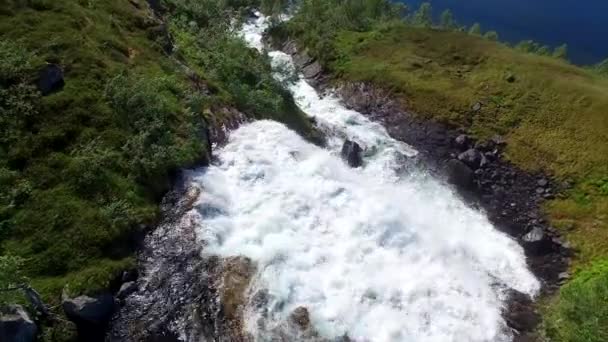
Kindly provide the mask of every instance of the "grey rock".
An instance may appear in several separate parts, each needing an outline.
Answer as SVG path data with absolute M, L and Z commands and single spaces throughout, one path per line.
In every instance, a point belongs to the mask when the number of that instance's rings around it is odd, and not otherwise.
M 131 282 L 127 282 L 122 284 L 119 290 L 116 295 L 117 298 L 122 299 L 123 299 L 134 293 L 138 290 L 138 286 L 136 282 L 132 281 Z
M 355 168 L 359 167 L 363 164 L 362 155 L 362 149 L 359 144 L 353 141 L 346 140 L 343 145 L 341 152 L 341 155 L 344 160 L 347 161 L 348 165 Z
M 538 186 L 542 187 L 546 187 L 548 184 L 548 180 L 544 178 L 542 178 L 537 181 Z
M 475 185 L 474 180 L 474 174 L 473 170 L 464 163 L 459 160 L 455 159 L 451 159 L 446 163 L 445 170 L 447 177 L 449 182 L 454 185 L 460 190 L 470 191 L 474 189 Z
M 483 155 L 478 151 L 475 149 L 468 149 L 468 150 L 458 155 L 458 159 L 473 169 L 476 169 L 480 167 L 483 159 Z
M 482 106 L 483 105 L 479 102 L 477 102 L 472 106 L 472 110 L 475 112 L 477 112 L 481 110 Z
M 465 134 L 462 134 L 457 137 L 456 137 L 454 141 L 455 145 L 463 149 L 464 149 L 468 146 L 470 142 L 470 138 L 469 136 Z
M 0 309 L 0 341 L 15 342 L 29 342 L 34 341 L 38 330 L 36 325 L 30 318 L 27 312 L 19 305 L 10 305 Z
M 61 90 L 65 85 L 64 78 L 64 74 L 62 69 L 59 65 L 55 64 L 47 64 L 44 68 L 40 70 L 38 77 L 37 83 L 37 87 L 43 96 L 45 96 L 57 91 Z
M 535 227 L 521 239 L 526 242 L 537 242 L 542 240 L 546 237 L 545 236 L 543 229 L 539 227 Z
M 302 68 L 302 73 L 306 79 L 314 79 L 321 75 L 323 71 L 323 70 L 322 66 L 316 61 L 312 63 L 307 65 Z
M 94 298 L 87 296 L 81 296 L 74 298 L 64 298 L 62 305 L 65 313 L 68 318 L 79 326 L 81 324 L 104 325 L 110 318 L 114 310 L 114 298 L 108 294 L 104 294 Z

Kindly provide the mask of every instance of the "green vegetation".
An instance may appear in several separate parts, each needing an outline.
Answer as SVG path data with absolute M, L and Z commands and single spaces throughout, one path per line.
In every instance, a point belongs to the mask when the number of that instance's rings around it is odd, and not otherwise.
M 608 340 L 608 307 L 605 303 L 608 299 L 608 263 L 604 260 L 593 265 L 588 269 L 580 273 L 577 277 L 562 288 L 559 297 L 546 315 L 545 326 L 547 337 L 550 341 L 591 342 L 602 342 Z
M 73 295 L 105 291 L 123 270 L 134 267 L 133 250 L 134 239 L 158 220 L 158 202 L 169 188 L 174 174 L 178 169 L 206 163 L 209 157 L 206 135 L 206 122 L 219 122 L 225 107 L 233 107 L 253 118 L 270 118 L 283 122 L 312 141 L 321 140 L 309 121 L 296 107 L 292 98 L 272 77 L 268 58 L 248 48 L 231 31 L 230 21 L 241 16 L 247 6 L 260 5 L 260 1 L 208 1 L 162 0 L 157 9 L 167 21 L 156 15 L 145 0 L 74 1 L 70 0 L 5 1 L 0 1 L 0 291 L 11 289 L 19 282 L 27 280 L 51 304 L 57 304 L 64 287 Z M 64 72 L 65 87 L 43 97 L 36 86 L 40 71 L 48 64 L 59 65 Z M 19 300 L 19 292 L 4 291 L 0 301 Z M 279 6 L 274 2 L 263 0 L 264 6 Z M 4 276 L 19 274 L 19 281 Z
M 608 80 L 600 74 L 605 71 L 605 63 L 588 70 L 571 65 L 565 59 L 567 47 L 561 46 L 552 52 L 549 47 L 526 41 L 513 48 L 497 42 L 497 34 L 487 32 L 483 40 L 481 27 L 475 24 L 468 33 L 441 28 L 453 22 L 451 16 L 445 13 L 440 27 L 427 25 L 428 7 L 421 9 L 410 19 L 404 21 L 377 19 L 383 16 L 368 17 L 367 25 L 329 24 L 326 17 L 340 17 L 342 2 L 328 1 L 324 11 L 337 12 L 320 17 L 304 11 L 280 29 L 313 52 L 330 72 L 337 83 L 346 81 L 367 82 L 388 90 L 408 108 L 422 117 L 464 128 L 482 140 L 499 133 L 508 139 L 507 158 L 525 170 L 547 172 L 558 181 L 572 184 L 571 188 L 546 204 L 546 211 L 553 225 L 561 230 L 577 251 L 573 267 L 574 277 L 546 310 L 547 334 L 557 341 L 605 341 L 606 312 L 595 307 L 606 306 L 606 280 L 607 268 L 593 265 L 605 265 L 608 254 Z M 305 27 L 315 27 L 324 34 L 311 37 L 312 32 L 305 32 Z M 470 110 L 477 101 L 483 104 L 480 111 Z M 585 307 L 585 301 L 596 302 L 595 306 Z

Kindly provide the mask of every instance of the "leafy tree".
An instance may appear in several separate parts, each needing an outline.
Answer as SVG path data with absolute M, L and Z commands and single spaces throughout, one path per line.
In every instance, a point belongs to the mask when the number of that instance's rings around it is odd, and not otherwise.
M 482 34 L 481 25 L 478 23 L 474 23 L 469 30 L 469 34 L 479 36 L 483 35 Z
M 413 25 L 427 28 L 432 26 L 432 5 L 428 2 L 423 2 L 418 9 L 414 14 L 412 20 Z
M 553 57 L 561 59 L 565 59 L 567 58 L 568 48 L 567 44 L 562 44 L 555 49 L 553 53 Z
M 493 41 L 498 41 L 499 37 L 497 32 L 495 31 L 489 31 L 485 33 L 483 37 L 486 39 Z
M 448 30 L 452 30 L 456 29 L 457 26 L 454 19 L 452 12 L 448 9 L 447 9 L 442 12 L 440 21 L 441 25 L 442 28 Z

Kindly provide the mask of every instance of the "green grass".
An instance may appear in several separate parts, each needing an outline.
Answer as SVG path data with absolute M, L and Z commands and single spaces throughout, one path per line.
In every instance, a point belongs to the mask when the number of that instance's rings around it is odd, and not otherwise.
M 608 296 L 608 264 L 605 260 L 594 264 L 586 270 L 579 273 L 576 278 L 571 281 L 562 288 L 559 296 L 549 306 L 544 313 L 545 317 L 544 328 L 546 339 L 548 341 L 589 342 L 602 342 L 608 340 Z

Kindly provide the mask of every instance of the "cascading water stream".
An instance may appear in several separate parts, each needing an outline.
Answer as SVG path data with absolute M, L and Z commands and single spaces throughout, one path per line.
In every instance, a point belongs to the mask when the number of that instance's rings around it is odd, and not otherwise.
M 301 78 L 289 86 L 300 108 L 337 134 L 330 136 L 328 147 L 323 148 L 310 144 L 281 124 L 270 121 L 258 121 L 243 126 L 232 133 L 227 144 L 217 151 L 218 161 L 214 166 L 191 173 L 192 182 L 203 190 L 194 208 L 186 215 L 197 224 L 197 235 L 206 255 L 249 257 L 258 267 L 250 286 L 248 294 L 267 293 L 264 301 L 246 309 L 246 329 L 259 341 L 269 341 L 274 331 L 283 327 L 295 308 L 306 307 L 312 324 L 320 336 L 330 339 L 346 335 L 354 341 L 415 341 L 419 342 L 510 341 L 511 337 L 501 315 L 507 289 L 513 289 L 535 296 L 540 284 L 528 270 L 522 248 L 513 240 L 496 230 L 483 214 L 467 206 L 450 188 L 424 174 L 423 170 L 402 175 L 398 170 L 407 158 L 417 154 L 412 148 L 389 137 L 382 126 L 341 105 L 339 99 L 330 95 L 322 97 Z M 349 168 L 340 158 L 339 151 L 344 137 L 359 142 L 367 151 L 362 168 Z M 265 19 L 261 17 L 243 26 L 243 36 L 250 45 L 260 50 Z M 291 57 L 279 51 L 270 51 L 273 64 L 293 68 Z

